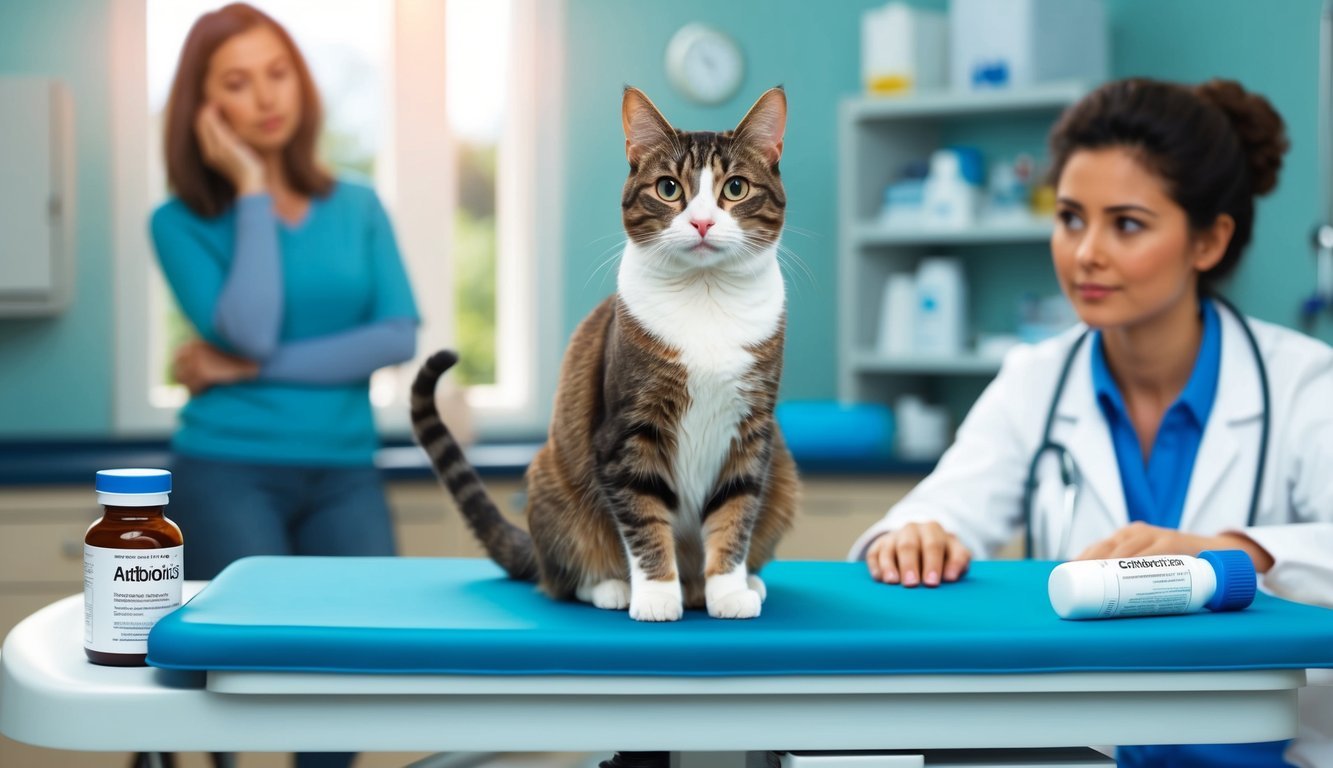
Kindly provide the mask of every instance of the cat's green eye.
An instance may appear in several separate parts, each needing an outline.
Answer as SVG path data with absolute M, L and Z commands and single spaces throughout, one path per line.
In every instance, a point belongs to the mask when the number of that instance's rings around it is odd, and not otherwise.
M 679 199 L 682 193 L 680 184 L 674 179 L 668 177 L 664 177 L 657 182 L 656 189 L 657 193 L 661 199 L 667 202 L 673 202 Z
M 725 183 L 723 190 L 723 194 L 726 199 L 732 201 L 738 201 L 744 198 L 748 195 L 750 188 L 748 181 L 740 177 L 733 177 Z

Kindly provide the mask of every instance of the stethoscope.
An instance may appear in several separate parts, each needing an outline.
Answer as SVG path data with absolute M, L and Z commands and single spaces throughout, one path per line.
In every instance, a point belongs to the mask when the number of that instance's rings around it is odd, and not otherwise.
M 1034 552 L 1033 533 L 1034 512 L 1033 505 L 1037 482 L 1038 465 L 1046 452 L 1054 452 L 1058 460 L 1063 492 L 1064 523 L 1057 555 L 1064 558 L 1073 525 L 1075 511 L 1082 488 L 1082 475 L 1068 448 L 1051 438 L 1056 413 L 1077 353 L 1091 332 L 1090 328 L 1084 331 L 1073 344 L 1063 363 L 1049 407 L 1040 443 L 1030 462 L 1023 492 L 1023 511 L 1025 518 L 1025 557 L 1031 558 Z M 1256 338 L 1248 322 L 1233 304 L 1221 296 L 1211 296 L 1214 300 L 1223 305 L 1238 321 L 1251 348 L 1259 377 L 1262 401 L 1260 445 L 1248 515 L 1248 526 L 1255 526 L 1267 451 L 1270 426 L 1270 397 L 1268 376 Z

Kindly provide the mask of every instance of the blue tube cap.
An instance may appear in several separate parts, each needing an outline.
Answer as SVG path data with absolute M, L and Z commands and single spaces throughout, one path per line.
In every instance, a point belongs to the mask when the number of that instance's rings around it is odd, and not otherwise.
M 95 490 L 100 493 L 127 494 L 156 494 L 171 493 L 171 474 L 169 470 L 142 468 L 101 470 L 96 473 Z
M 1217 586 L 1212 597 L 1205 606 L 1214 611 L 1228 611 L 1245 609 L 1253 602 L 1257 589 L 1257 575 L 1252 561 L 1248 554 L 1241 550 L 1201 551 L 1197 557 L 1210 563 L 1216 575 Z

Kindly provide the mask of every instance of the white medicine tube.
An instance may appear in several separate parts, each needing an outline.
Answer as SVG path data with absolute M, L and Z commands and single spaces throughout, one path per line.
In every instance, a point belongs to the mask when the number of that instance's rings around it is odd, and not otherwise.
M 1062 619 L 1082 619 L 1189 613 L 1207 608 L 1214 611 L 1241 610 L 1253 602 L 1257 586 L 1256 572 L 1248 554 L 1240 550 L 1201 551 L 1198 557 L 1171 555 L 1065 562 L 1057 566 L 1048 579 L 1048 593 L 1053 609 Z

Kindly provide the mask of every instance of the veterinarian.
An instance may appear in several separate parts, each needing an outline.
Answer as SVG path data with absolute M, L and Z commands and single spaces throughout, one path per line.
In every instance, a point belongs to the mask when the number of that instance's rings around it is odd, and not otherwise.
M 966 418 L 933 473 L 856 541 L 850 557 L 866 560 L 871 577 L 887 584 L 934 587 L 964 578 L 971 558 L 990 556 L 1024 530 L 1026 556 L 1053 560 L 1104 558 L 1238 548 L 1251 555 L 1266 591 L 1293 600 L 1333 606 L 1333 348 L 1296 332 L 1247 318 L 1217 293 L 1217 283 L 1235 270 L 1252 236 L 1256 198 L 1274 189 L 1287 143 L 1283 121 L 1266 99 L 1226 80 L 1193 86 L 1133 79 L 1108 83 L 1066 111 L 1050 133 L 1052 176 L 1058 202 L 1051 248 L 1057 279 L 1082 322 L 1059 337 L 1013 351 Z M 1301 725 L 1296 740 L 1256 744 L 1119 747 L 1120 766 L 1333 766 L 1333 688 L 1317 686 L 1325 672 L 1313 669 L 1300 697 Z

